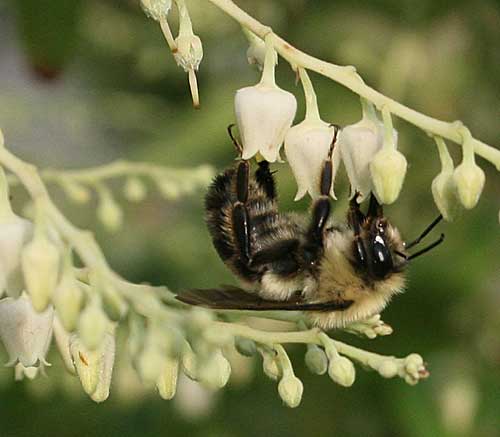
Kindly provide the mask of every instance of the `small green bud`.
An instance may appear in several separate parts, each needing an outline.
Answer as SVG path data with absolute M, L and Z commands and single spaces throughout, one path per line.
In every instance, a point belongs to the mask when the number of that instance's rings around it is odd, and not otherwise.
M 160 377 L 167 359 L 165 353 L 156 343 L 156 342 L 149 339 L 144 346 L 138 357 L 135 357 L 134 361 L 135 367 L 143 383 L 147 385 L 151 385 L 156 383 Z
M 485 175 L 482 169 L 473 161 L 471 162 L 467 161 L 459 165 L 455 170 L 453 174 L 453 179 L 455 183 L 459 200 L 466 209 L 471 209 L 475 207 L 479 199 L 483 189 L 485 181 Z
M 401 190 L 407 170 L 407 161 L 403 154 L 397 150 L 389 147 L 385 147 L 374 155 L 373 161 L 370 164 L 370 171 L 376 197 L 381 204 L 390 204 L 395 202 Z
M 67 197 L 74 202 L 78 204 L 83 204 L 89 201 L 91 196 L 89 190 L 83 185 L 75 181 L 68 178 L 61 179 L 61 187 L 64 191 Z
M 377 370 L 382 377 L 387 378 L 392 378 L 398 374 L 398 367 L 394 359 L 389 359 L 384 360 L 378 365 Z
M 126 182 L 124 189 L 124 194 L 127 199 L 132 202 L 140 202 L 145 198 L 147 194 L 147 190 L 144 184 L 139 178 L 135 177 L 129 177 Z
M 303 392 L 303 386 L 302 382 L 298 378 L 293 375 L 288 375 L 283 377 L 280 381 L 278 385 L 278 392 L 281 398 L 288 407 L 293 408 L 297 407 L 300 404 Z
M 198 380 L 197 371 L 197 358 L 190 346 L 186 344 L 182 353 L 181 360 L 182 369 L 184 373 L 188 377 L 193 380 Z
M 103 402 L 109 395 L 109 391 L 111 380 L 115 354 L 115 343 L 114 336 L 108 332 L 98 348 L 90 351 L 76 335 L 72 335 L 69 340 L 72 359 L 84 391 L 96 402 Z
M 94 350 L 99 347 L 109 326 L 109 321 L 101 306 L 100 297 L 93 295 L 82 312 L 78 321 L 78 334 L 85 346 L 90 350 Z
M 122 226 L 123 220 L 123 213 L 121 209 L 114 199 L 110 191 L 106 188 L 102 187 L 98 190 L 100 195 L 99 202 L 97 208 L 97 216 L 101 222 L 110 232 L 114 232 L 118 230 Z
M 316 345 L 308 345 L 307 351 L 305 355 L 305 362 L 310 371 L 315 374 L 320 375 L 325 374 L 328 368 L 328 359 L 324 351 Z
M 36 311 L 41 312 L 46 308 L 57 285 L 59 270 L 60 255 L 57 246 L 51 242 L 48 238 L 42 235 L 35 235 L 34 239 L 26 245 L 22 253 L 22 267 L 27 291 L 30 295 L 33 305 Z
M 60 320 L 66 331 L 71 332 L 75 330 L 77 324 L 83 301 L 83 293 L 76 280 L 69 270 L 64 272 L 64 273 L 54 293 L 52 300 Z
M 167 358 L 164 363 L 161 373 L 156 385 L 160 395 L 163 399 L 168 400 L 172 399 L 175 395 L 176 391 L 178 375 L 179 367 L 179 362 L 177 359 Z
M 437 207 L 445 220 L 452 221 L 456 216 L 460 208 L 460 205 L 457 198 L 457 192 L 452 171 L 443 171 L 434 178 L 431 188 L 434 200 Z
M 266 375 L 273 380 L 277 380 L 281 375 L 281 370 L 276 358 L 273 354 L 265 351 L 262 355 L 263 357 L 263 370 Z
M 345 357 L 337 356 L 332 359 L 329 364 L 328 371 L 330 377 L 333 381 L 342 386 L 346 387 L 350 387 L 354 383 L 355 379 L 355 369 L 353 364 L 350 360 Z
M 237 351 L 242 355 L 244 356 L 251 357 L 255 355 L 257 351 L 256 345 L 254 341 L 244 338 L 237 338 L 235 342 L 235 346 Z

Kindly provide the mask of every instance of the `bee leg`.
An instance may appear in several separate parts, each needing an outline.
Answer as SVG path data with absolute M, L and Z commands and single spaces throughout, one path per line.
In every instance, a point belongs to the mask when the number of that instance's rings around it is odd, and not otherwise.
M 276 188 L 274 179 L 273 174 L 270 170 L 268 161 L 264 160 L 258 163 L 258 168 L 255 173 L 255 177 L 258 185 L 263 189 L 267 196 L 269 200 L 274 200 L 276 197 Z
M 248 264 L 251 258 L 250 235 L 250 223 L 248 211 L 246 205 L 248 198 L 249 170 L 249 161 L 243 160 L 238 164 L 236 178 L 236 194 L 237 200 L 234 204 L 232 212 L 232 220 L 237 244 L 243 263 Z
M 312 220 L 306 235 L 306 242 L 303 248 L 303 258 L 305 265 L 311 267 L 317 264 L 323 250 L 323 235 L 325 226 L 329 218 L 331 210 L 331 205 L 329 196 L 332 184 L 333 165 L 331 159 L 335 140 L 333 140 L 329 155 L 329 159 L 325 160 L 322 171 L 320 181 L 320 197 L 314 203 L 312 209 Z
M 361 224 L 365 219 L 365 217 L 361 210 L 357 201 L 359 194 L 357 191 L 354 196 L 351 200 L 347 216 L 347 220 L 349 225 L 353 230 L 354 234 L 354 242 L 356 249 L 355 253 L 358 261 L 361 266 L 366 266 L 368 261 L 367 258 L 367 254 L 360 234 L 361 232 Z

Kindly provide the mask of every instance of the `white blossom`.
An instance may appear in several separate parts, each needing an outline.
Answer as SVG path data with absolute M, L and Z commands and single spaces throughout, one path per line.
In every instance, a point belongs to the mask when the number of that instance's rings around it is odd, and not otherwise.
M 294 118 L 297 104 L 294 95 L 275 86 L 261 83 L 254 86 L 243 88 L 237 91 L 235 98 L 235 111 L 243 147 L 242 159 L 249 159 L 259 152 L 268 162 L 275 162 L 279 156 L 279 151 L 287 131 L 290 127 Z
M 320 181 L 323 167 L 325 162 L 328 158 L 328 154 L 331 147 L 334 134 L 334 128 L 327 123 L 320 120 L 307 119 L 289 129 L 285 137 L 285 154 L 297 182 L 298 190 L 294 200 L 300 200 L 307 192 L 314 198 L 319 196 L 320 192 Z M 334 147 L 332 156 L 333 168 L 333 179 L 340 163 L 340 152 L 338 148 Z M 334 199 L 335 198 L 333 184 L 330 193 Z
M 9 297 L 0 300 L 0 337 L 7 351 L 9 358 L 7 365 L 11 366 L 19 362 L 26 367 L 31 367 L 40 364 L 45 365 L 49 365 L 45 359 L 46 354 L 50 344 L 52 336 L 52 328 L 54 313 L 53 309 L 50 305 L 44 312 L 37 312 L 33 307 L 30 299 L 24 294 L 16 299 Z

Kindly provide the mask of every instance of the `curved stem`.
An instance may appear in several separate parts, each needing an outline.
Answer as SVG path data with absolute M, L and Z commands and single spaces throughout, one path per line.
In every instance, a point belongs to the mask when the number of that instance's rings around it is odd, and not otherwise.
M 307 72 L 304 68 L 299 68 L 298 71 L 299 75 L 303 88 L 305 96 L 306 106 L 306 114 L 305 118 L 312 121 L 321 121 L 319 110 L 317 102 L 317 97 L 310 79 Z
M 412 109 L 386 96 L 365 84 L 363 80 L 357 73 L 354 66 L 339 66 L 313 57 L 295 48 L 289 43 L 272 32 L 271 28 L 264 25 L 241 9 L 230 0 L 208 0 L 228 15 L 235 19 L 240 25 L 246 27 L 262 39 L 267 35 L 272 42 L 276 51 L 294 67 L 302 67 L 316 72 L 337 82 L 361 96 L 374 103 L 378 108 L 387 107 L 390 112 L 418 127 L 428 133 L 446 138 L 458 144 L 463 144 L 463 139 L 460 131 L 462 127 L 461 123 L 443 121 L 430 117 Z M 470 142 L 476 153 L 492 163 L 500 170 L 500 151 L 479 140 L 472 138 Z

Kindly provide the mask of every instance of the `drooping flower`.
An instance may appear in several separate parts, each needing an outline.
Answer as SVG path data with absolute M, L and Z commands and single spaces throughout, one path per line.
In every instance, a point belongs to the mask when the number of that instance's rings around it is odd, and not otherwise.
M 71 335 L 69 342 L 69 347 L 75 368 L 83 388 L 88 395 L 96 402 L 101 402 L 107 399 L 109 393 L 115 356 L 115 336 L 111 333 L 107 332 L 104 337 L 98 348 L 90 351 L 76 335 Z
M 273 46 L 267 45 L 265 64 L 261 81 L 256 86 L 246 87 L 238 90 L 235 96 L 235 111 L 243 148 L 242 159 L 249 159 L 259 152 L 268 162 L 275 162 L 279 156 L 279 150 L 284 140 L 285 134 L 290 127 L 295 115 L 297 104 L 294 95 L 280 88 L 276 85 L 274 76 L 275 58 Z
M 0 300 L 0 337 L 9 356 L 8 367 L 20 362 L 24 367 L 31 367 L 39 364 L 44 365 L 50 365 L 45 359 L 46 354 L 50 344 L 52 336 L 52 328 L 54 313 L 53 309 L 50 305 L 44 312 L 38 312 L 34 309 L 30 299 L 24 294 L 16 299 L 9 297 Z
M 306 97 L 306 117 L 302 122 L 289 129 L 285 137 L 285 153 L 298 185 L 298 190 L 294 200 L 300 200 L 307 192 L 314 198 L 320 195 L 320 180 L 325 161 L 329 159 L 328 155 L 333 146 L 333 154 L 331 158 L 333 163 L 333 177 L 337 171 L 340 161 L 340 150 L 332 144 L 335 133 L 335 127 L 321 120 L 313 87 L 305 70 L 301 68 L 299 72 Z M 330 194 L 335 198 L 332 182 Z
M 457 188 L 453 177 L 454 171 L 453 161 L 442 138 L 435 138 L 438 148 L 442 167 L 441 171 L 434 179 L 432 183 L 431 188 L 435 204 L 445 220 L 452 221 L 460 208 L 460 204 L 457 197 Z
M 373 190 L 373 184 L 370 169 L 370 164 L 373 160 L 376 154 L 382 149 L 384 142 L 384 126 L 377 117 L 373 105 L 362 98 L 363 115 L 361 120 L 354 124 L 344 127 L 339 134 L 339 139 L 338 141 L 341 154 L 351 186 L 351 197 L 357 192 L 360 194 L 358 199 L 361 203 Z M 397 142 L 397 132 L 393 129 L 393 141 Z

